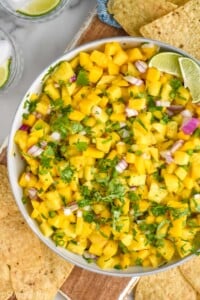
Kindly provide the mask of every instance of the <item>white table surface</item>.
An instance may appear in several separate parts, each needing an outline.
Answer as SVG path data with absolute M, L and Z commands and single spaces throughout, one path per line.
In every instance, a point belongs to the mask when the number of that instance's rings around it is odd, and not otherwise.
M 84 21 L 87 17 L 89 12 L 93 10 L 96 4 L 96 0 L 80 0 L 80 3 L 72 8 L 68 7 L 55 19 L 44 23 L 33 23 L 22 21 L 12 16 L 5 13 L 5 11 L 0 8 L 0 27 L 11 33 L 22 50 L 24 61 L 24 70 L 21 79 L 17 85 L 17 86 L 10 89 L 5 93 L 0 95 L 0 145 L 9 133 L 14 115 L 19 104 L 27 90 L 31 84 L 40 72 L 59 56 L 62 55 L 67 45 L 73 38 L 80 28 Z M 71 4 L 79 3 L 79 0 L 71 0 Z

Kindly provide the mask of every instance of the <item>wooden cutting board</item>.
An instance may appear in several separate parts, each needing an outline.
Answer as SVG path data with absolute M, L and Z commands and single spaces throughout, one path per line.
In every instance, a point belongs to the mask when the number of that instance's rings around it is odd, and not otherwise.
M 72 271 L 61 288 L 62 293 L 67 299 L 74 300 L 120 300 L 124 299 L 128 295 L 132 288 L 137 282 L 137 278 L 133 278 L 127 277 L 123 278 L 104 275 L 100 275 L 92 272 L 87 271 L 78 267 L 74 266 Z M 127 35 L 123 29 L 117 29 L 101 22 L 96 15 L 96 10 L 91 13 L 86 21 L 66 50 L 68 50 L 74 47 L 90 41 L 106 37 L 121 36 Z M 0 163 L 6 165 L 6 147 L 0 154 Z M 13 297 L 8 300 L 13 300 L 16 298 Z

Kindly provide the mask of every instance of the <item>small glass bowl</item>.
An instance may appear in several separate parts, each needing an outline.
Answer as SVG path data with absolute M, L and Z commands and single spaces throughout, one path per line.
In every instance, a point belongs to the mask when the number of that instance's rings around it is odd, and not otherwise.
M 0 88 L 0 94 L 6 91 L 11 87 L 15 86 L 21 77 L 23 71 L 24 63 L 22 55 L 21 50 L 16 43 L 14 39 L 11 35 L 1 28 L 0 29 L 0 41 L 3 40 L 4 40 L 8 41 L 11 47 L 11 56 L 10 54 L 11 60 L 10 65 L 9 76 L 3 87 Z
M 52 10 L 48 13 L 36 16 L 31 16 L 20 13 L 15 10 L 9 2 L 9 0 L 0 0 L 0 5 L 9 13 L 22 20 L 24 20 L 34 22 L 44 22 L 52 19 L 56 17 L 60 14 L 67 4 L 71 2 L 71 0 L 61 0 L 60 4 L 59 4 Z

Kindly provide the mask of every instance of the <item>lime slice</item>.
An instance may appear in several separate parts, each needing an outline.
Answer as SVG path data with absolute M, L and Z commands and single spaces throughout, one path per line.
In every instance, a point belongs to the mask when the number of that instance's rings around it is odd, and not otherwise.
M 178 60 L 179 62 L 182 75 L 184 83 L 184 86 L 189 88 L 192 98 L 192 102 L 195 103 L 200 102 L 200 66 L 191 59 L 186 57 L 180 57 Z
M 4 87 L 8 80 L 10 75 L 10 69 L 11 59 L 9 58 L 8 60 L 1 65 L 0 66 L 0 89 Z
M 60 4 L 61 0 L 32 0 L 31 2 L 26 5 L 22 8 L 18 9 L 17 12 L 24 15 L 35 17 L 47 14 L 53 10 Z
M 161 71 L 166 73 L 171 74 L 178 77 L 182 77 L 182 75 L 179 64 L 178 58 L 182 57 L 181 56 L 180 54 L 172 52 L 161 52 L 152 57 L 149 62 L 149 67 L 154 67 Z

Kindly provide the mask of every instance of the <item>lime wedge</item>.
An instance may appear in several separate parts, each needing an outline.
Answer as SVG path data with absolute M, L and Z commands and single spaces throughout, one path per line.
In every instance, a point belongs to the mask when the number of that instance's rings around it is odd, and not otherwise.
M 1 65 L 0 66 L 0 89 L 4 87 L 8 80 L 10 75 L 10 69 L 11 59 L 9 58 L 8 60 Z
M 182 75 L 184 83 L 184 86 L 189 88 L 192 98 L 192 102 L 195 103 L 200 102 L 200 66 L 191 59 L 186 57 L 180 57 L 178 60 L 179 62 Z
M 181 56 L 180 54 L 172 52 L 161 52 L 152 57 L 149 62 L 149 67 L 154 67 L 161 71 L 166 73 L 171 74 L 178 77 L 182 77 L 182 75 L 179 64 L 178 58 L 182 57 Z
M 53 10 L 60 4 L 61 0 L 32 0 L 22 8 L 18 9 L 17 12 L 21 14 L 33 17 L 35 17 L 47 14 Z

